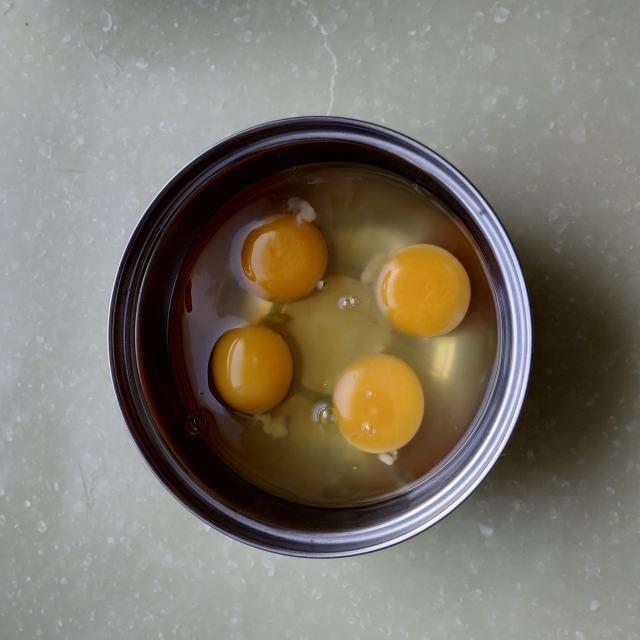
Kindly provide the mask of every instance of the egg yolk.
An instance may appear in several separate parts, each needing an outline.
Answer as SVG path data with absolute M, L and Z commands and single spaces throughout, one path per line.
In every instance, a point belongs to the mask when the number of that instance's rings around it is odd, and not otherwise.
M 401 249 L 392 255 L 382 268 L 378 277 L 376 288 L 378 304 L 382 312 L 395 327 L 406 334 L 417 336 L 433 336 L 445 334 L 457 327 L 466 315 L 470 300 L 470 283 L 468 275 L 460 262 L 453 254 L 438 246 L 426 244 L 418 244 Z
M 414 371 L 402 359 L 386 354 L 373 354 L 358 359 L 345 368 L 338 378 L 333 395 L 333 401 L 337 424 L 342 434 L 349 443 L 361 450 L 373 453 L 383 453 L 395 450 L 407 444 L 414 436 L 421 425 L 424 409 L 424 396 L 420 382 Z
M 235 410 L 246 413 L 259 414 L 270 410 L 280 403 L 285 397 L 291 385 L 293 374 L 293 358 L 289 347 L 283 337 L 271 329 L 260 325 L 250 325 L 227 331 L 215 344 L 211 361 L 211 367 L 214 385 L 222 399 Z
M 243 272 L 250 286 L 260 297 L 276 302 L 291 302 L 307 296 L 322 277 L 327 266 L 328 254 L 326 242 L 320 230 L 312 223 L 298 218 L 292 214 L 284 214 L 275 217 L 254 229 L 247 236 L 241 249 L 241 260 Z

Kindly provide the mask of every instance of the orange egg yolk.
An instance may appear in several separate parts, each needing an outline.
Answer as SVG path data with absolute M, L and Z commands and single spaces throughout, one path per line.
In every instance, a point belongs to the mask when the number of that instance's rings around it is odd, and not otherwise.
M 378 305 L 391 324 L 404 333 L 416 336 L 435 336 L 445 334 L 456 328 L 466 315 L 469 306 L 471 290 L 469 278 L 466 271 L 458 259 L 448 251 L 438 246 L 426 244 L 418 244 L 401 249 L 392 255 L 382 268 L 378 277 L 376 288 Z
M 285 398 L 291 385 L 293 374 L 293 360 L 290 348 L 281 335 L 269 328 L 259 325 L 251 325 L 227 331 L 215 344 L 211 361 L 211 367 L 214 385 L 222 399 L 233 409 L 245 413 L 258 414 L 271 410 Z
M 414 371 L 402 359 L 386 354 L 373 354 L 358 359 L 345 368 L 338 378 L 333 395 L 333 402 L 337 425 L 348 442 L 359 449 L 370 453 L 383 453 L 395 450 L 407 444 L 414 436 L 421 425 L 424 409 L 424 396 L 420 382 Z
M 312 223 L 298 218 L 292 214 L 284 214 L 275 217 L 254 229 L 247 236 L 241 249 L 241 262 L 244 275 L 251 289 L 260 297 L 276 302 L 291 302 L 307 296 L 322 277 L 327 266 L 328 254 L 326 242 L 320 230 Z

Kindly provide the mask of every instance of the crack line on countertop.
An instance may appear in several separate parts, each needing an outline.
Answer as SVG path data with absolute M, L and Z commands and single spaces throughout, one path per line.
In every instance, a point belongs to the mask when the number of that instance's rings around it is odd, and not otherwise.
M 335 98 L 335 83 L 339 68 L 338 60 L 336 55 L 329 43 L 328 33 L 322 22 L 318 18 L 311 5 L 307 0 L 295 0 L 293 4 L 300 3 L 306 10 L 307 15 L 312 19 L 312 28 L 318 28 L 323 38 L 323 48 L 330 57 L 332 65 L 332 71 L 329 82 L 329 102 L 326 115 L 330 115 L 333 109 Z

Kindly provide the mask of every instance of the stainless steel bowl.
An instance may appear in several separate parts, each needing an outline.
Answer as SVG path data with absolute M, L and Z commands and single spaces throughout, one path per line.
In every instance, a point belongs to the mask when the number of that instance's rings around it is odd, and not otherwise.
M 524 279 L 512 246 L 495 213 L 473 185 L 463 175 L 432 150 L 403 135 L 380 126 L 356 120 L 328 117 L 301 117 L 267 123 L 232 136 L 201 155 L 171 180 L 149 207 L 130 240 L 117 276 L 112 299 L 109 332 L 111 369 L 117 397 L 134 440 L 159 479 L 187 508 L 213 527 L 237 539 L 260 548 L 285 554 L 312 557 L 346 556 L 373 551 L 400 542 L 432 526 L 459 505 L 489 472 L 505 445 L 515 425 L 525 396 L 532 351 L 531 317 Z M 198 432 L 207 426 L 188 414 L 181 404 L 168 354 L 169 310 L 176 280 L 189 246 L 214 213 L 242 189 L 268 175 L 295 165 L 324 161 L 359 162 L 392 171 L 425 187 L 445 202 L 470 232 L 484 261 L 495 302 L 498 326 L 497 361 L 481 407 L 463 438 L 446 459 L 407 492 L 379 503 L 353 508 L 319 508 L 290 503 L 265 492 L 246 482 L 198 443 Z

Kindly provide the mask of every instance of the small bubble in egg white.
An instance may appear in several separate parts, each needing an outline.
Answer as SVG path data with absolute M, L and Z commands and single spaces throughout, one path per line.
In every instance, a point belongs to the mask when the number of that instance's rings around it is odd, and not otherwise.
M 351 295 L 347 295 L 340 298 L 338 302 L 338 307 L 343 310 L 351 309 L 359 305 L 360 301 L 357 297 Z
M 330 405 L 325 403 L 321 403 L 313 407 L 312 418 L 314 422 L 322 424 L 332 424 L 336 422 L 335 413 Z
M 323 279 L 322 279 L 318 281 L 316 285 L 316 290 L 320 291 L 326 289 L 327 287 L 327 281 Z

